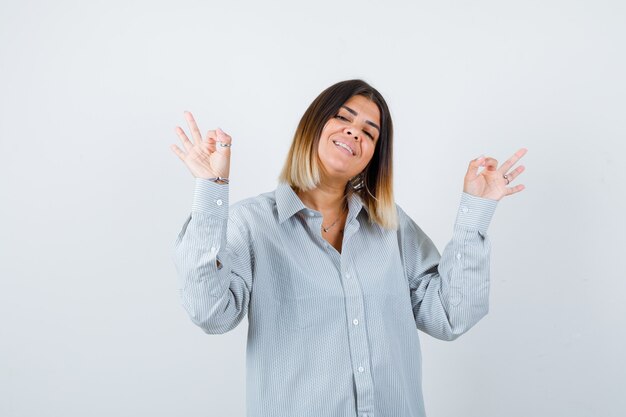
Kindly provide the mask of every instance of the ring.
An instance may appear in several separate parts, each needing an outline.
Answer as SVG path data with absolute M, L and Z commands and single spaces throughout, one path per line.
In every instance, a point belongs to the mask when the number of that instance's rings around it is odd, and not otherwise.
M 231 144 L 224 143 L 219 141 L 217 141 L 218 146 L 223 147 L 231 147 Z
M 510 182 L 510 180 L 509 180 L 507 175 L 503 175 L 503 177 L 507 182 L 507 186 Z

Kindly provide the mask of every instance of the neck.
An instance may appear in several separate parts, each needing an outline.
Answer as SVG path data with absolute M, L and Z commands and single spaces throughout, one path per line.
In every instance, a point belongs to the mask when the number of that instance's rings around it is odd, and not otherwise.
M 345 197 L 344 193 L 346 185 L 346 182 L 336 182 L 334 183 L 322 181 L 315 189 L 306 191 L 298 191 L 297 194 L 305 205 L 310 208 L 323 213 L 339 213 L 343 211 L 345 201 Z

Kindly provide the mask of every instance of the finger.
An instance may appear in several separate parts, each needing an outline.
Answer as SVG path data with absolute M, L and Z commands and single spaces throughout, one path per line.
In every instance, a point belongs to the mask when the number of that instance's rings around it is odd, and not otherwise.
M 217 136 L 217 134 L 215 130 L 209 130 L 206 137 L 207 139 L 208 149 L 210 153 L 212 153 L 216 151 L 216 145 L 215 147 Z
M 223 145 L 230 145 L 233 139 L 219 128 L 218 127 L 216 131 L 217 137 L 217 138 L 216 142 L 220 142 Z M 230 146 L 222 146 L 218 143 L 216 147 L 218 153 L 224 154 L 226 155 L 230 155 Z
M 513 165 L 521 158 L 526 154 L 527 150 L 526 148 L 522 148 L 519 150 L 504 163 L 502 165 L 498 170 L 503 174 L 506 174 Z
M 185 154 L 179 147 L 174 144 L 172 144 L 171 146 L 170 144 L 170 148 L 184 163 L 185 158 Z
M 522 184 L 520 184 L 514 187 L 508 188 L 507 187 L 507 192 L 506 196 L 508 196 L 519 192 L 525 189 L 525 186 Z
M 488 157 L 485 159 L 485 163 L 484 165 L 486 170 L 491 171 L 495 171 L 498 163 L 496 159 Z
M 192 114 L 190 112 L 186 111 L 185 113 L 185 117 L 188 123 L 195 144 L 200 145 L 202 140 L 201 134 L 199 129 Z
M 507 174 L 506 175 L 510 182 L 512 181 L 525 170 L 525 166 L 521 165 L 514 170 Z
M 193 147 L 193 143 L 189 140 L 182 128 L 178 126 L 176 126 L 175 130 L 181 141 L 186 150 L 188 151 Z
M 466 177 L 470 179 L 474 179 L 478 174 L 478 171 L 480 167 L 484 165 L 485 158 L 483 154 L 481 156 L 471 161 L 470 161 L 466 175 Z

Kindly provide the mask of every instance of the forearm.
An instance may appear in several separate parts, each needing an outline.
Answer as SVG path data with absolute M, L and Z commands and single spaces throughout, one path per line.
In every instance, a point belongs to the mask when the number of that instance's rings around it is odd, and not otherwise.
M 434 337 L 444 340 L 454 340 L 474 326 L 488 312 L 489 300 L 490 265 L 490 243 L 486 231 L 496 208 L 497 201 L 479 198 L 463 193 L 456 220 L 454 225 L 452 238 L 445 248 L 440 258 L 433 244 L 428 240 L 421 245 L 419 250 L 425 262 L 423 275 L 416 290 L 416 298 L 421 300 L 418 306 L 416 317 L 417 326 Z
M 235 270 L 243 271 L 245 267 L 237 268 L 233 266 L 231 249 L 227 246 L 228 234 L 232 235 L 231 241 L 241 240 L 239 231 L 236 225 L 228 225 L 228 190 L 227 186 L 196 179 L 192 211 L 174 245 L 174 261 L 179 277 L 179 292 L 182 304 L 188 313 L 193 322 L 209 333 L 222 333 L 235 327 L 246 313 L 249 293 L 244 277 L 238 275 Z M 247 258 L 241 255 L 242 261 Z M 229 231 L 229 227 L 235 230 Z

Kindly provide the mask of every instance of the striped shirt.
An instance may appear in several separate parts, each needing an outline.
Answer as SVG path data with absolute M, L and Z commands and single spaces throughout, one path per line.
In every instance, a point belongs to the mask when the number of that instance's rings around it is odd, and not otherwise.
M 396 203 L 400 228 L 388 231 L 369 221 L 367 208 L 355 193 L 350 197 L 341 253 L 321 236 L 322 213 L 307 208 L 289 185 L 280 182 L 275 190 L 228 205 L 228 185 L 196 178 L 192 208 L 173 246 L 173 258 L 179 277 L 179 291 L 181 302 L 192 321 L 208 334 L 222 334 L 236 327 L 247 314 L 248 328 L 246 359 L 246 405 L 248 417 L 424 417 L 425 413 L 421 384 L 421 359 L 418 329 L 438 339 L 453 340 L 468 330 L 488 312 L 490 244 L 486 232 L 498 202 L 462 193 L 451 240 L 441 255 L 431 240 Z

